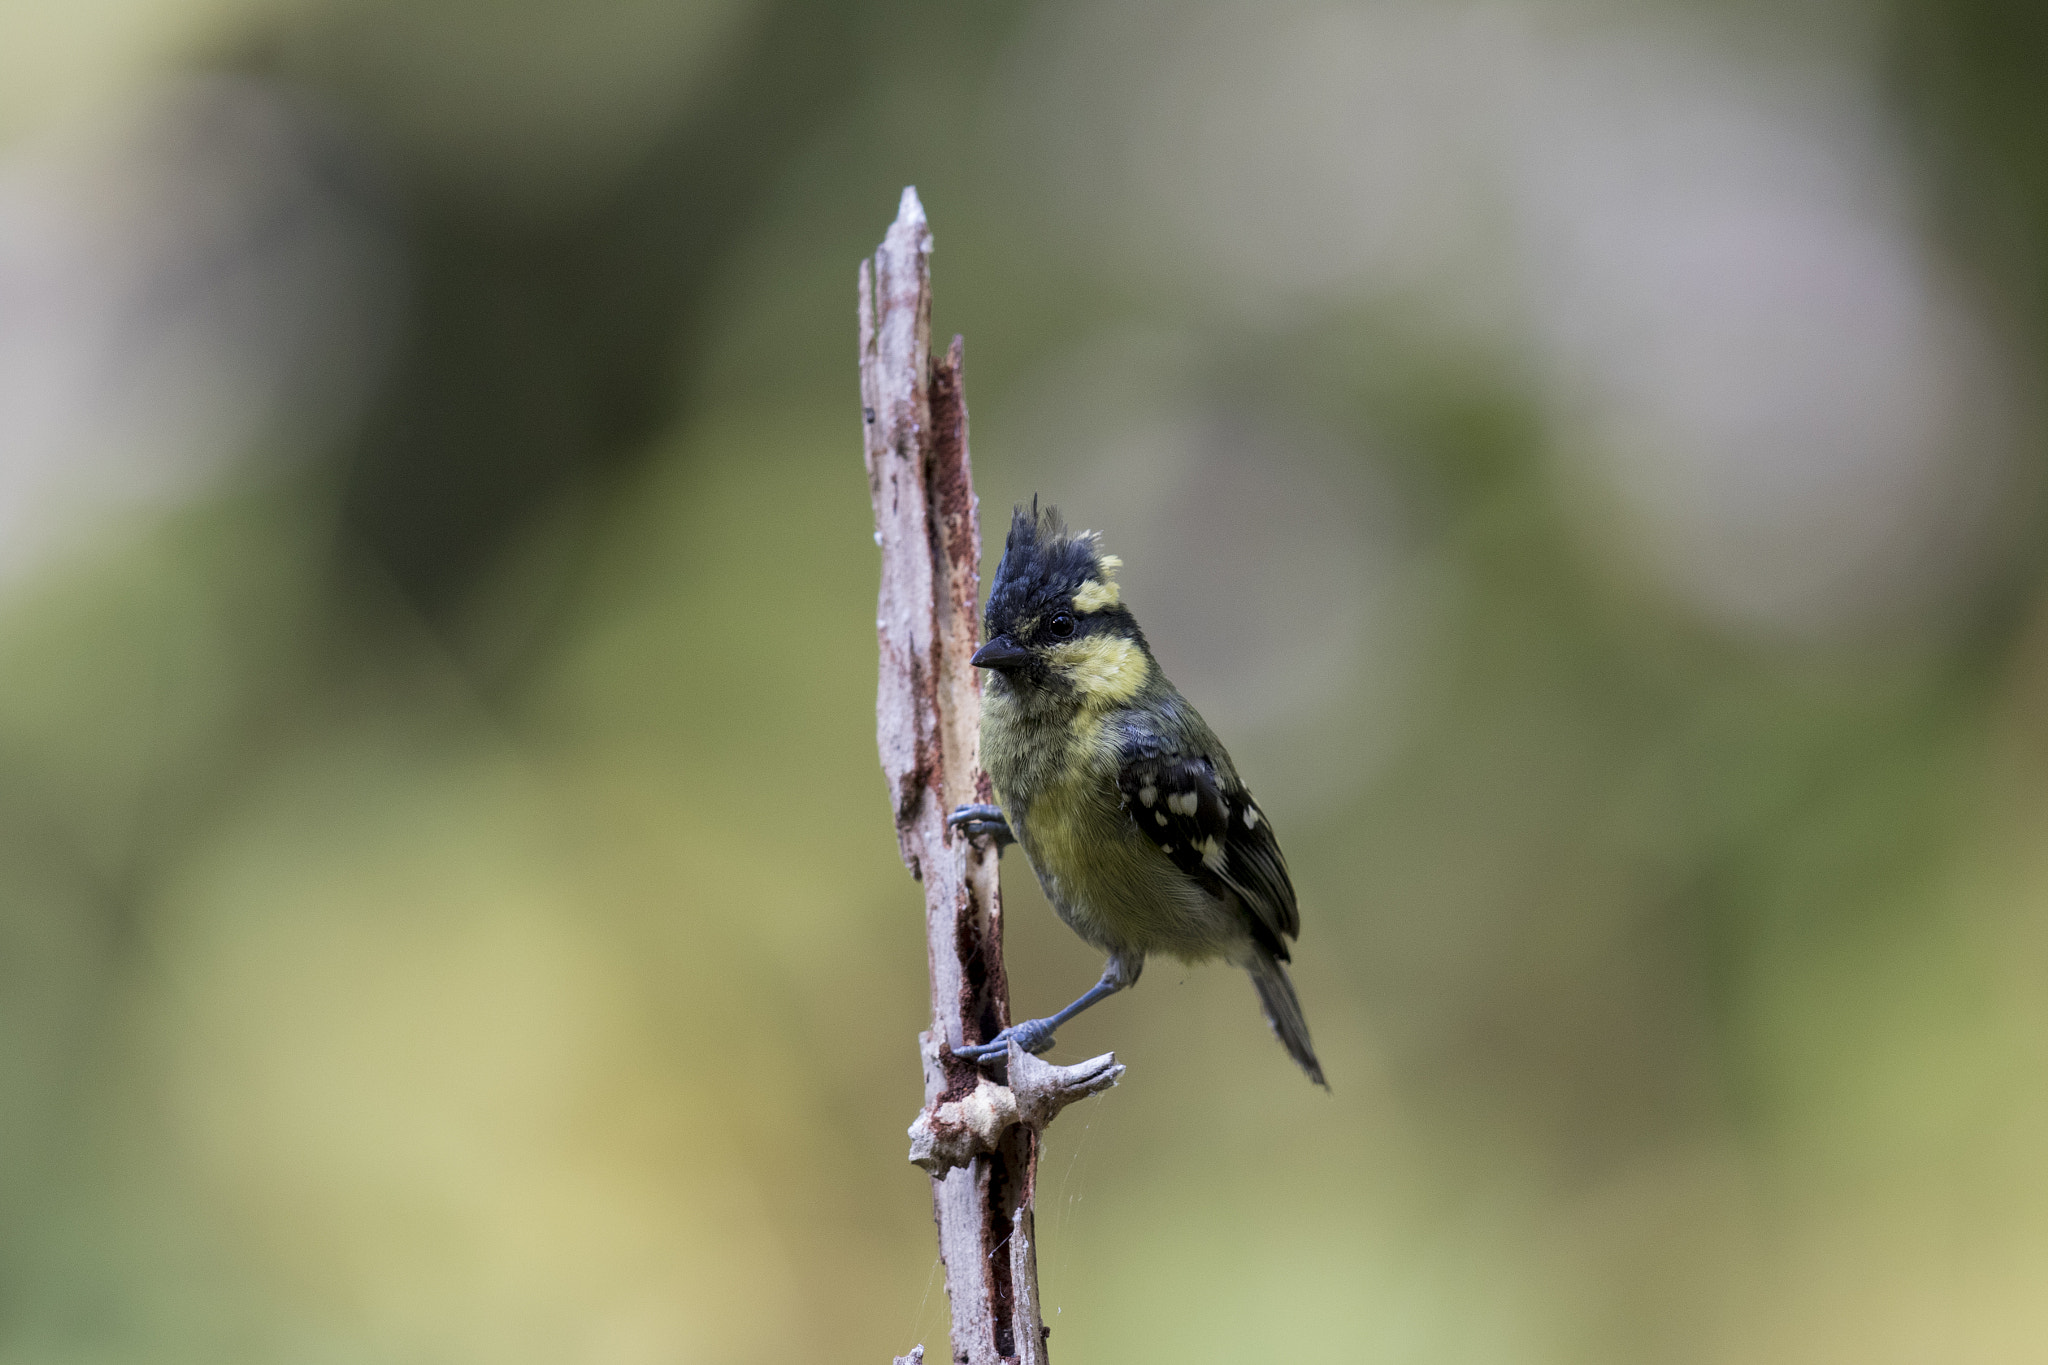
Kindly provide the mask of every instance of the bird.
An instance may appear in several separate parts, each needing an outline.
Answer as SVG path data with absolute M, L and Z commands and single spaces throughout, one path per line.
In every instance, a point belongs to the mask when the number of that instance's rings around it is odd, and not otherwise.
M 983 616 L 984 639 L 970 661 L 985 672 L 979 749 L 997 801 L 961 805 L 948 816 L 948 826 L 1002 849 L 1019 846 L 1056 913 L 1078 936 L 1109 956 L 1100 981 L 1055 1015 L 1013 1024 L 985 1043 L 955 1048 L 954 1054 L 978 1063 L 1006 1058 L 1010 1041 L 1035 1055 L 1052 1047 L 1058 1026 L 1111 995 L 1135 985 L 1149 955 L 1162 954 L 1191 963 L 1221 959 L 1248 971 L 1273 1033 L 1312 1081 L 1328 1089 L 1286 964 L 1300 928 L 1296 894 L 1273 828 L 1211 727 L 1162 672 L 1114 576 L 1123 561 L 1103 551 L 1098 532 L 1069 532 L 1058 510 L 1017 505 Z

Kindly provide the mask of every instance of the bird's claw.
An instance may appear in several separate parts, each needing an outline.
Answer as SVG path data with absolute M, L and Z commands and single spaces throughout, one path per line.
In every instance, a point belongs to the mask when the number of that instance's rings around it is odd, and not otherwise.
M 980 1062 L 1007 1056 L 1008 1046 L 1014 1040 L 1025 1052 L 1037 1055 L 1049 1050 L 1054 1045 L 1054 1027 L 1049 1020 L 1039 1019 L 1020 1022 L 1005 1029 L 988 1043 L 963 1047 L 954 1049 L 954 1055 L 971 1061 Z
M 947 818 L 948 827 L 961 829 L 971 840 L 985 835 L 992 837 L 998 852 L 1016 840 L 1000 807 L 992 804 L 969 804 L 960 806 Z

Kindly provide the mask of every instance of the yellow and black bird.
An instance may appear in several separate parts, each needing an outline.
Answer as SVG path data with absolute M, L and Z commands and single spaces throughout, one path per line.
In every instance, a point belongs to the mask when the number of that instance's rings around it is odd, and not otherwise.
M 1122 561 L 1102 552 L 1094 532 L 1069 533 L 1054 510 L 1040 514 L 1035 499 L 1030 511 L 1017 508 L 985 613 L 985 641 L 972 663 L 989 671 L 981 724 L 981 753 L 1000 805 L 963 805 L 949 819 L 969 834 L 1020 844 L 1053 907 L 1070 929 L 1110 956 L 1101 980 L 1061 1012 L 1013 1025 L 991 1042 L 958 1050 L 977 1061 L 1002 1055 L 1012 1038 L 1033 1054 L 1051 1047 L 1057 1026 L 1138 979 L 1147 955 L 1161 952 L 1190 963 L 1221 958 L 1248 970 L 1273 1030 L 1310 1079 L 1326 1086 L 1285 961 L 1300 926 L 1295 893 L 1274 832 L 1210 727 L 1160 670 L 1112 575 Z

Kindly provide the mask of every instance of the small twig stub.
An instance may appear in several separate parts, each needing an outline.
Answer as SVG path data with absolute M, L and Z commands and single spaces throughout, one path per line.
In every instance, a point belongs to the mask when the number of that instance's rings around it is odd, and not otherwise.
M 996 1149 L 1009 1128 L 1017 1124 L 1035 1132 L 1042 1130 L 1066 1105 L 1114 1086 L 1125 1070 L 1111 1052 L 1067 1068 L 1051 1065 L 1025 1052 L 1013 1041 L 1009 1044 L 1007 1084 L 984 1077 L 966 1095 L 929 1104 L 910 1127 L 910 1161 L 936 1177 Z M 922 1034 L 928 1069 L 936 1067 L 936 1042 Z

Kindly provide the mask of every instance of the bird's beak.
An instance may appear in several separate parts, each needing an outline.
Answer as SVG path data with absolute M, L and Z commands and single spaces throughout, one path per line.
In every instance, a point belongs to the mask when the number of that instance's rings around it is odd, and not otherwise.
M 986 642 L 972 657 L 970 661 L 975 667 L 1003 669 L 1016 668 L 1028 662 L 1032 657 L 1031 651 L 1014 643 L 1007 635 L 1000 635 Z

